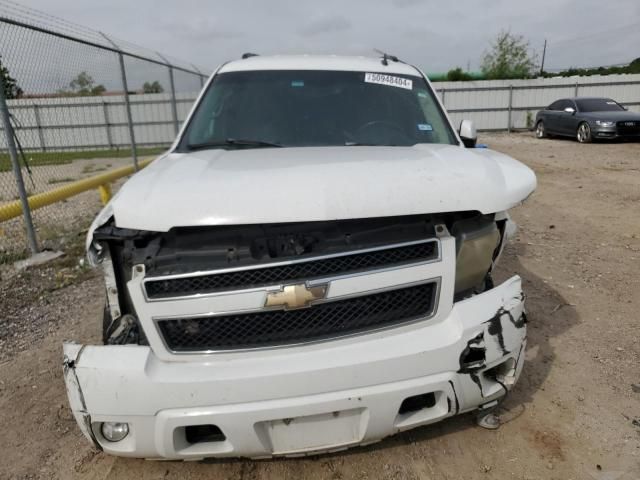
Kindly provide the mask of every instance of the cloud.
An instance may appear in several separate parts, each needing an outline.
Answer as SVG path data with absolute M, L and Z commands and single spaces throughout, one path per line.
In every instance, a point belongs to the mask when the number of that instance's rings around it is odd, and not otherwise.
M 333 33 L 345 31 L 351 29 L 352 25 L 348 19 L 340 16 L 332 16 L 330 17 L 325 17 L 311 22 L 301 29 L 299 31 L 300 34 L 307 37 L 320 35 L 329 33 Z
M 193 22 L 171 22 L 164 25 L 163 28 L 165 31 L 172 32 L 177 36 L 189 41 L 225 40 L 233 39 L 245 36 L 243 32 L 222 27 L 213 22 L 205 20 L 200 20 Z
M 409 7 L 423 3 L 424 0 L 393 0 L 393 4 L 398 7 L 401 8 Z
M 21 5 L 36 8 L 57 16 L 195 64 L 209 70 L 224 61 L 239 57 L 243 52 L 274 53 L 326 53 L 371 55 L 374 47 L 386 50 L 430 72 L 440 72 L 470 62 L 472 70 L 477 68 L 483 52 L 498 32 L 509 27 L 513 33 L 523 35 L 540 54 L 545 37 L 548 41 L 546 65 L 553 67 L 608 65 L 631 60 L 634 56 L 628 45 L 640 45 L 640 30 L 637 26 L 640 10 L 640 0 L 615 0 L 615 18 L 611 16 L 611 4 L 600 0 L 538 0 L 534 2 L 515 2 L 511 0 L 459 0 L 447 2 L 420 0 L 324 0 L 320 2 L 281 0 L 179 0 L 110 0 L 106 2 L 79 2 L 75 0 L 19 0 Z M 625 37 L 623 42 L 609 41 L 617 35 Z M 601 33 L 616 29 L 620 32 Z

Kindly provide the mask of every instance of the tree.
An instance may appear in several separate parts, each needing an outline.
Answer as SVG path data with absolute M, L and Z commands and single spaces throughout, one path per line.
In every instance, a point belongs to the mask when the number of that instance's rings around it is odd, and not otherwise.
M 71 91 L 69 93 L 73 95 L 86 96 L 93 96 L 102 95 L 107 89 L 101 84 L 95 85 L 94 79 L 86 71 L 82 71 L 77 77 L 70 82 L 69 87 Z
M 143 91 L 145 94 L 149 93 L 151 94 L 156 93 L 160 93 L 164 92 L 164 90 L 160 83 L 157 81 L 153 81 L 152 83 L 146 82 L 143 85 Z
M 4 94 L 6 99 L 12 99 L 19 98 L 24 93 L 22 89 L 18 86 L 17 81 L 9 73 L 8 69 L 3 65 L 2 60 L 0 55 L 0 76 L 2 80 L 2 84 L 4 85 Z
M 532 77 L 536 69 L 535 64 L 538 57 L 529 53 L 529 43 L 522 36 L 512 34 L 508 31 L 504 31 L 499 34 L 491 45 L 490 50 L 484 53 L 481 63 L 481 68 L 487 79 L 507 79 L 528 78 Z
M 467 73 L 463 71 L 461 67 L 457 67 L 454 69 L 452 69 L 447 72 L 446 79 L 448 81 L 467 81 L 472 80 L 472 76 Z

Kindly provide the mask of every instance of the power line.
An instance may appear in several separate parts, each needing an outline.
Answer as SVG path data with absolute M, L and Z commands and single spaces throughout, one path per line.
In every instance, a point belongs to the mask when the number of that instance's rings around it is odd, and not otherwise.
M 568 37 L 554 41 L 552 40 L 551 42 L 554 46 L 569 43 L 574 43 L 578 41 L 591 40 L 599 37 L 603 35 L 607 35 L 613 33 L 620 33 L 627 30 L 639 31 L 640 22 L 634 22 L 634 23 L 614 28 L 576 37 Z
M 640 22 L 635 22 L 614 28 L 591 33 L 584 35 L 573 37 L 567 37 L 554 41 L 549 41 L 549 45 L 554 53 L 567 49 L 566 46 L 577 42 L 590 43 L 596 41 L 601 42 L 601 37 L 615 33 L 618 39 L 620 34 L 627 31 L 640 32 Z M 578 67 L 574 65 L 570 67 L 548 67 L 546 71 L 561 71 L 573 68 L 589 69 L 606 68 L 622 66 L 628 65 L 632 60 L 627 62 L 623 62 L 607 65 L 600 65 L 592 67 Z M 547 39 L 545 39 L 541 69 L 542 74 L 547 48 Z M 561 45 L 564 48 L 556 48 Z

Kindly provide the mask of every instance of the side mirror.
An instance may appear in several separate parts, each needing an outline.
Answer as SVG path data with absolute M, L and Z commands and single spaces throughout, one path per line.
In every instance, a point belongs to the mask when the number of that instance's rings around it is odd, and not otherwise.
M 572 114 L 575 114 L 575 109 L 571 107 L 566 107 L 564 110 L 564 112 L 574 115 Z
M 463 143 L 465 147 L 470 148 L 475 148 L 477 140 L 477 135 L 476 128 L 473 121 L 464 119 L 461 123 L 459 130 L 459 134 Z

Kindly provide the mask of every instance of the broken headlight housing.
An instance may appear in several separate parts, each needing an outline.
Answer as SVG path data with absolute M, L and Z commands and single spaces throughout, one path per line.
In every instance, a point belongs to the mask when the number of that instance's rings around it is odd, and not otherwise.
M 494 254 L 500 243 L 501 235 L 493 216 L 482 216 L 458 221 L 452 226 L 452 233 L 456 239 L 456 250 L 457 254 L 456 263 L 455 294 L 457 299 L 484 289 L 486 279 L 494 258 Z

